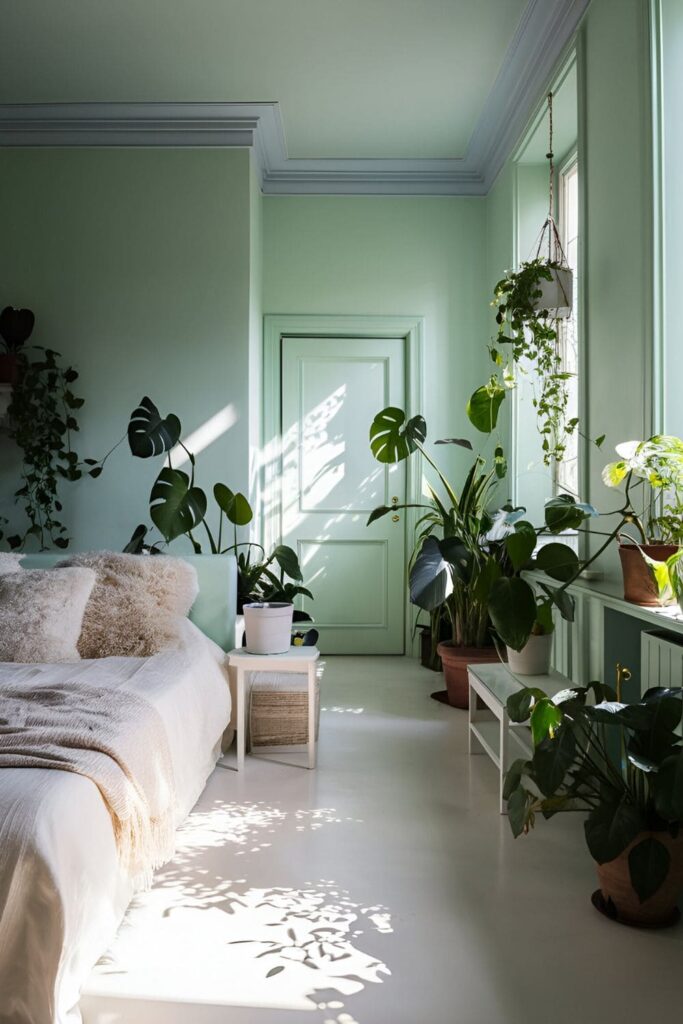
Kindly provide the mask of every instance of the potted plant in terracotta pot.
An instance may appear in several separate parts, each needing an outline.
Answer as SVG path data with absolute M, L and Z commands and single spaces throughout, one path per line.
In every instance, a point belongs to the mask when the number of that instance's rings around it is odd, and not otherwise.
M 0 351 L 0 385 L 5 384 L 13 385 L 17 379 L 19 367 L 18 353 L 31 334 L 34 326 L 35 318 L 33 312 L 28 309 L 16 309 L 8 305 L 0 313 L 0 336 L 4 344 L 4 351 Z
M 507 712 L 513 722 L 530 724 L 533 747 L 531 760 L 517 760 L 507 772 L 505 787 L 510 825 L 515 837 L 531 831 L 539 814 L 548 819 L 560 811 L 585 811 L 585 840 L 597 866 L 599 888 L 593 895 L 594 906 L 609 917 L 623 923 L 646 927 L 663 927 L 678 919 L 677 901 L 683 889 L 683 742 L 676 731 L 681 719 L 681 689 L 650 689 L 637 704 L 621 701 L 621 684 L 629 675 L 620 669 L 616 691 L 602 683 L 592 683 L 590 687 L 573 687 L 550 698 L 540 689 L 526 687 L 508 699 Z
M 647 440 L 625 442 L 615 447 L 620 459 L 607 465 L 602 472 L 603 482 L 609 487 L 624 486 L 626 505 L 622 513 L 625 522 L 619 532 L 619 551 L 623 574 L 625 600 L 645 606 L 669 603 L 673 600 L 665 563 L 680 550 L 683 539 L 683 440 L 673 436 L 655 435 Z
M 449 704 L 462 708 L 468 707 L 467 665 L 500 660 L 496 639 L 518 652 L 526 648 L 540 615 L 547 624 L 546 604 L 553 603 L 566 618 L 572 615 L 574 605 L 565 588 L 581 570 L 576 552 L 561 543 L 547 544 L 533 559 L 539 533 L 557 533 L 595 513 L 590 506 L 580 506 L 570 498 L 553 499 L 546 507 L 546 522 L 539 529 L 523 519 L 524 509 L 496 508 L 494 498 L 497 483 L 505 477 L 506 463 L 501 446 L 495 447 L 492 469 L 481 455 L 477 455 L 458 494 L 423 447 L 427 431 L 425 420 L 420 415 L 407 420 L 404 411 L 389 406 L 376 416 L 370 431 L 371 448 L 378 462 L 397 463 L 419 452 L 436 474 L 439 488 L 428 486 L 429 500 L 417 506 L 422 513 L 418 523 L 418 551 L 409 568 L 410 602 L 430 613 L 444 605 L 451 623 L 452 638 L 438 646 L 444 669 Z M 549 575 L 549 585 L 544 587 L 539 601 L 531 584 L 520 576 L 525 568 L 537 568 Z M 371 513 L 367 525 L 396 510 L 395 506 L 380 506 Z M 456 445 L 471 450 L 469 440 L 452 438 L 436 443 Z M 563 587 L 553 588 L 552 580 L 562 581 Z

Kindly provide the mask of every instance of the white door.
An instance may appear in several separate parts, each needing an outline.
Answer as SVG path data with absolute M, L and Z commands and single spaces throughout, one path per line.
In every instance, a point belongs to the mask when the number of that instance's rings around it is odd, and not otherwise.
M 404 343 L 402 339 L 284 338 L 282 342 L 282 426 L 283 451 L 282 540 L 298 552 L 305 581 L 314 595 L 314 602 L 304 598 L 301 607 L 312 615 L 320 632 L 320 649 L 325 653 L 354 654 L 402 654 L 404 650 L 405 576 L 405 514 L 388 515 L 367 528 L 367 516 L 377 505 L 405 502 L 405 465 L 386 467 L 375 461 L 369 447 L 369 429 L 375 414 L 388 405 L 404 407 L 405 393 Z

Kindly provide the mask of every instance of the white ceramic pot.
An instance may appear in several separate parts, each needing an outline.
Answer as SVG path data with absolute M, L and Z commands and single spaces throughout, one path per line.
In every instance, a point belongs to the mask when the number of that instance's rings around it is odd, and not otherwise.
M 291 645 L 291 631 L 293 616 L 293 604 L 284 602 L 246 603 L 243 608 L 246 634 L 246 650 L 251 653 L 263 655 L 287 653 Z
M 511 672 L 516 675 L 547 675 L 550 671 L 553 634 L 532 635 L 520 653 L 507 646 L 508 660 L 508 666 Z
M 554 319 L 564 319 L 571 316 L 573 299 L 573 275 L 571 269 L 567 268 L 552 269 L 552 280 L 543 280 L 538 283 L 542 294 L 536 303 L 536 310 L 548 310 L 550 317 Z

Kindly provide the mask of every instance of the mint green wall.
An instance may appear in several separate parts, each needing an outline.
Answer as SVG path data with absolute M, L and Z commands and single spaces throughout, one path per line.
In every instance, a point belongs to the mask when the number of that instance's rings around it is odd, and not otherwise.
M 217 478 L 244 488 L 248 485 L 248 400 L 250 237 L 249 152 L 233 150 L 154 149 L 58 150 L 0 150 L 0 305 L 32 306 L 37 316 L 34 342 L 58 349 L 81 370 L 78 392 L 86 399 L 77 443 L 80 456 L 99 456 L 124 433 L 130 412 L 146 393 L 164 410 L 178 412 L 186 435 L 225 408 L 235 424 L 198 456 L 198 481 L 209 488 Z M 65 520 L 72 531 L 74 547 L 122 547 L 137 523 L 147 520 L 147 499 L 158 462 L 133 460 L 123 446 L 112 458 L 101 478 L 64 486 Z M 7 498 L 16 487 L 15 452 L 0 438 L 0 492 L 4 512 L 11 508 Z
M 593 436 L 608 434 L 602 453 L 591 447 L 588 458 L 588 499 L 604 510 L 616 507 L 615 494 L 603 486 L 600 473 L 616 442 L 648 436 L 652 429 L 651 376 L 653 338 L 652 317 L 652 154 L 648 0 L 593 0 L 583 28 L 579 70 L 580 108 L 580 172 L 584 177 L 584 298 L 586 345 L 585 378 L 587 392 L 585 428 Z M 619 578 L 617 552 L 614 548 L 602 562 L 610 577 Z
M 250 152 L 250 234 L 249 243 L 250 247 L 249 268 L 250 273 L 249 292 L 249 364 L 248 379 L 249 401 L 249 498 L 255 513 L 252 534 L 256 540 L 260 538 L 260 487 L 261 419 L 262 393 L 263 310 L 263 200 L 253 154 Z
M 266 197 L 264 201 L 264 311 L 282 314 L 374 314 L 419 315 L 425 317 L 425 413 L 431 439 L 462 434 L 478 440 L 465 415 L 466 400 L 489 372 L 486 344 L 489 336 L 488 298 L 490 287 L 486 257 L 486 208 L 483 200 L 458 198 L 310 197 Z M 467 455 L 455 454 L 452 470 L 460 470 L 470 462 Z M 445 464 L 444 449 L 437 450 L 440 463 Z

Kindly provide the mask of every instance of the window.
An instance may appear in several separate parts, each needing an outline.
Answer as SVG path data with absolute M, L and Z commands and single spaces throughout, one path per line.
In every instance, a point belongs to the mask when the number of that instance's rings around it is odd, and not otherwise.
M 578 313 L 580 298 L 578 286 L 579 195 L 578 163 L 575 156 L 559 174 L 559 227 L 562 245 L 569 265 L 573 272 L 573 306 L 571 316 L 560 324 L 558 339 L 562 364 L 565 371 L 573 375 L 568 382 L 568 396 L 567 421 L 579 416 L 579 386 Z M 579 434 L 576 430 L 567 440 L 565 458 L 555 468 L 554 488 L 556 493 L 566 493 L 579 496 Z

